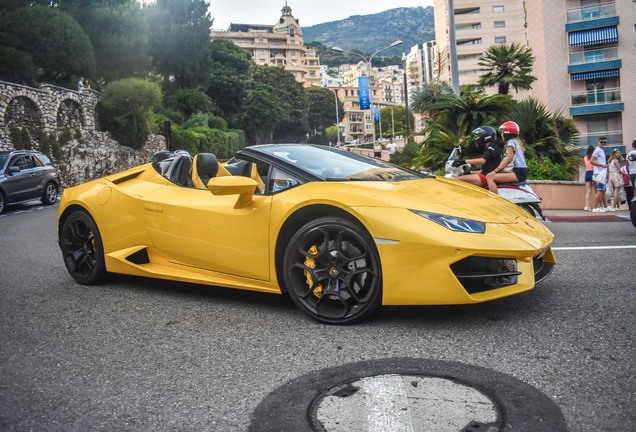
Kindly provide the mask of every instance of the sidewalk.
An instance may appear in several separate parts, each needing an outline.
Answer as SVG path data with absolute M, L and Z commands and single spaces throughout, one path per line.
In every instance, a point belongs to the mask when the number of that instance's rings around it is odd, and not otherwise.
M 601 213 L 594 213 L 590 211 L 578 210 L 548 209 L 543 209 L 543 213 L 546 218 L 552 222 L 592 222 L 596 221 L 600 222 L 617 221 L 630 221 L 630 214 L 627 205 L 623 203 L 620 210 L 616 211 L 608 211 Z

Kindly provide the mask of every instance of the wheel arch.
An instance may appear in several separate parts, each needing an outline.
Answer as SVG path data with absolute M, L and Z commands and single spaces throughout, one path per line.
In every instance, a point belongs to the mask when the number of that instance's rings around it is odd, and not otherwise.
M 275 259 L 276 277 L 281 290 L 284 294 L 287 290 L 282 276 L 283 268 L 283 259 L 287 245 L 295 233 L 305 224 L 309 221 L 322 217 L 341 217 L 357 225 L 371 237 L 372 237 L 367 228 L 352 214 L 341 208 L 326 204 L 314 204 L 299 209 L 290 215 L 285 221 L 279 232 L 276 242 L 275 253 Z
M 63 212 L 58 216 L 57 232 L 58 244 L 61 237 L 61 230 L 65 222 L 69 215 L 78 210 L 85 212 L 96 224 L 95 219 L 90 211 L 85 207 L 78 204 L 71 204 L 65 208 Z

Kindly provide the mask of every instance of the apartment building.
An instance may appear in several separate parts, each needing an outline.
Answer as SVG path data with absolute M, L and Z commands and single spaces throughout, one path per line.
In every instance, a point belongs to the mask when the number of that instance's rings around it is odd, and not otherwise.
M 361 110 L 359 102 L 359 93 L 357 83 L 353 86 L 342 86 L 326 87 L 335 92 L 339 100 L 343 102 L 345 114 L 340 126 L 341 127 L 342 139 L 345 142 L 352 142 L 355 140 L 362 142 L 372 140 L 374 123 L 373 120 L 373 115 L 371 110 Z M 375 106 L 375 101 L 381 99 L 380 89 L 373 87 L 371 96 Z
M 211 39 L 220 38 L 228 39 L 250 54 L 256 64 L 282 67 L 294 75 L 296 80 L 305 86 L 320 85 L 321 79 L 319 57 L 314 49 L 305 46 L 302 30 L 297 19 L 293 16 L 291 7 L 286 4 L 281 11 L 281 17 L 275 25 L 247 24 L 236 24 L 232 23 L 226 31 L 215 30 L 211 32 Z
M 523 0 L 454 0 L 454 13 L 459 81 L 460 85 L 475 85 L 483 73 L 477 62 L 491 45 L 503 43 L 510 44 L 514 42 L 527 46 L 528 42 L 525 25 L 526 17 Z M 447 0 L 434 0 L 435 31 L 437 48 L 441 56 L 448 60 L 442 66 L 439 71 L 441 80 L 450 82 L 450 42 L 448 4 Z M 517 94 L 513 89 L 511 95 L 518 100 L 527 96 L 528 92 L 520 90 Z M 484 89 L 492 95 L 498 91 L 494 86 Z
M 636 69 L 636 3 L 632 0 L 568 0 L 556 2 L 549 0 L 532 0 L 532 7 L 528 9 L 528 31 L 530 43 L 536 57 L 533 73 L 538 79 L 533 85 L 533 96 L 544 102 L 550 111 L 560 111 L 573 118 L 581 134 L 579 142 L 582 153 L 588 145 L 595 145 L 600 135 L 608 138 L 607 153 L 616 147 L 624 152 L 631 149 L 631 143 L 636 137 L 636 82 L 634 78 Z

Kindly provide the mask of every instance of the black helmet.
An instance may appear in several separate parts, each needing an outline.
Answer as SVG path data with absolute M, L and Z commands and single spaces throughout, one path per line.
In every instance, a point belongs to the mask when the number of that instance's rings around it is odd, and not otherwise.
M 475 137 L 474 145 L 478 147 L 487 142 L 491 142 L 495 140 L 497 135 L 495 129 L 489 126 L 483 126 L 479 127 L 472 131 L 472 133 Z

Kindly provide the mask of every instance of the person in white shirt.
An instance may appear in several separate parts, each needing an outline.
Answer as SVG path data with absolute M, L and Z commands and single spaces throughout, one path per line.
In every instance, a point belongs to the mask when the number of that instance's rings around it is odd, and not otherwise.
M 636 184 L 636 139 L 632 143 L 632 150 L 628 153 L 626 158 L 628 162 L 629 166 L 630 181 L 633 189 L 636 187 L 635 182 Z
M 604 208 L 607 201 L 605 197 L 607 181 L 607 163 L 604 148 L 606 144 L 606 137 L 600 136 L 598 142 L 598 146 L 594 151 L 590 160 L 590 162 L 594 167 L 594 173 L 593 171 L 594 178 L 598 178 L 597 175 L 600 175 L 606 179 L 602 182 L 597 182 L 597 189 L 594 201 L 594 205 L 593 212 L 605 212 Z
M 389 158 L 390 158 L 396 153 L 397 149 L 397 147 L 395 143 L 391 140 L 387 147 Z

